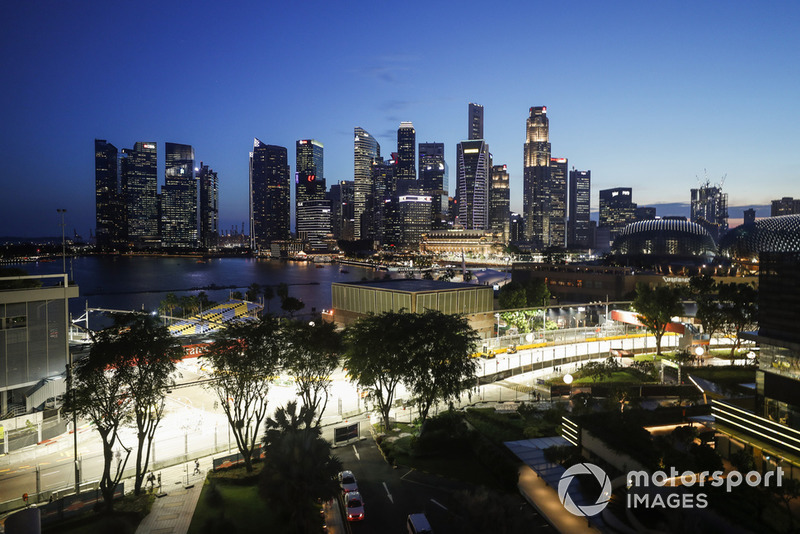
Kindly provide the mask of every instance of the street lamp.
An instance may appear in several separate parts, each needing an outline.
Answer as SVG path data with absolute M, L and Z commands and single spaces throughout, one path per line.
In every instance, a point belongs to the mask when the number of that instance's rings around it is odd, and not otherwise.
M 66 209 L 62 209 L 58 208 L 57 211 L 61 217 L 62 241 L 62 270 L 66 275 L 65 258 L 65 223 L 64 218 L 67 211 Z
M 498 342 L 497 346 L 498 346 L 499 349 L 499 342 L 500 322 L 500 313 L 495 313 L 494 315 L 497 320 L 497 325 L 496 338 Z

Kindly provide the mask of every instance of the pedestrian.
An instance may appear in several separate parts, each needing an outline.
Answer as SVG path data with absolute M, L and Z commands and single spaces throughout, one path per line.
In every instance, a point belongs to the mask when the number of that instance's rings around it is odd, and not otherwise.
M 155 476 L 152 471 L 151 471 L 149 475 L 148 474 L 147 482 L 151 489 L 153 489 L 155 484 Z
M 197 459 L 195 459 L 194 475 L 199 475 L 201 474 L 199 460 Z
M 159 473 L 157 477 L 157 483 L 159 491 L 161 491 L 162 484 L 161 479 L 161 473 Z

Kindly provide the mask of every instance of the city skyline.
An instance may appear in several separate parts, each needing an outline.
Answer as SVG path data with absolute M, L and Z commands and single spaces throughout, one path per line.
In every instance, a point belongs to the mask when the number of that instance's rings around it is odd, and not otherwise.
M 166 142 L 187 144 L 218 174 L 220 232 L 248 219 L 248 155 L 254 136 L 270 144 L 290 148 L 300 139 L 316 139 L 324 144 L 327 184 L 353 179 L 353 128 L 360 125 L 391 153 L 401 121 L 414 122 L 417 143 L 444 142 L 446 165 L 455 170 L 457 143 L 468 138 L 464 122 L 469 102 L 483 106 L 484 135 L 496 165 L 508 165 L 512 211 L 521 212 L 525 118 L 530 107 L 547 105 L 553 154 L 569 159 L 570 167 L 592 171 L 591 211 L 597 212 L 599 190 L 631 186 L 640 206 L 681 203 L 683 214 L 658 209 L 658 215 L 688 214 L 691 190 L 707 177 L 713 185 L 724 176 L 732 227 L 745 206 L 765 206 L 782 197 L 798 197 L 798 103 L 794 93 L 800 74 L 791 68 L 800 8 L 794 5 L 763 6 L 741 3 L 643 7 L 608 6 L 580 3 L 569 10 L 517 4 L 482 9 L 488 25 L 503 26 L 503 41 L 477 43 L 468 38 L 472 11 L 426 4 L 424 16 L 414 2 L 401 6 L 359 8 L 355 6 L 199 6 L 189 11 L 167 2 L 154 10 L 95 5 L 73 6 L 16 4 L 10 7 L 1 41 L 8 53 L 1 61 L 9 82 L 2 87 L 4 128 L 0 146 L 6 192 L 0 205 L 0 234 L 30 237 L 59 234 L 58 208 L 65 208 L 68 233 L 74 228 L 85 237 L 94 226 L 94 161 L 89 151 L 94 139 L 107 139 L 119 148 L 144 140 L 157 142 L 162 153 Z M 543 56 L 564 77 L 543 76 L 531 68 L 530 20 L 563 18 L 569 25 L 537 25 L 537 42 L 559 42 Z M 174 76 L 173 58 L 179 56 L 198 82 L 188 87 Z M 478 64 L 503 74 L 503 83 L 472 74 Z M 176 19 L 185 27 L 212 30 L 201 35 L 175 33 L 171 25 Z M 315 62 L 315 79 L 304 77 L 310 58 Z M 158 158 L 158 185 L 163 186 L 164 161 Z M 301 19 L 305 40 L 301 43 L 294 31 Z M 417 28 L 412 39 L 405 38 L 410 24 Z M 305 54 L 307 48 L 317 49 L 316 57 Z M 765 207 L 756 216 L 770 215 Z

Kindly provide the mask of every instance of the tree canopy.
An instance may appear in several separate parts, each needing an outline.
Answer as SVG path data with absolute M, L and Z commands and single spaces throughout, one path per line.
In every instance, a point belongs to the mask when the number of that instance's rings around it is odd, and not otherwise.
M 657 354 L 661 355 L 661 342 L 667 328 L 673 317 L 682 315 L 684 311 L 681 301 L 681 292 L 679 288 L 668 285 L 661 285 L 654 287 L 638 282 L 632 308 L 637 312 L 639 320 L 656 338 Z
M 232 324 L 216 333 L 213 341 L 202 357 L 207 358 L 214 366 L 214 380 L 207 386 L 217 394 L 221 406 L 227 418 L 247 471 L 252 471 L 252 458 L 267 411 L 267 396 L 271 382 L 279 372 L 280 352 L 279 322 L 268 316 L 260 320 Z

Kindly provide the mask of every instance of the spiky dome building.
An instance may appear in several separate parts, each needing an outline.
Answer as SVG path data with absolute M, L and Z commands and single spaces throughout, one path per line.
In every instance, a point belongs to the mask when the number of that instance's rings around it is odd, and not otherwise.
M 752 224 L 742 225 L 728 232 L 720 241 L 719 250 L 721 255 L 733 260 L 756 261 L 760 252 L 800 252 L 800 214 L 794 214 L 765 218 L 757 221 Z
M 699 224 L 687 221 L 683 218 L 666 218 L 636 222 L 626 225 L 614 241 L 612 249 L 615 256 L 640 262 L 689 261 L 697 264 L 710 262 L 716 256 L 716 246 L 714 240 L 707 230 Z

